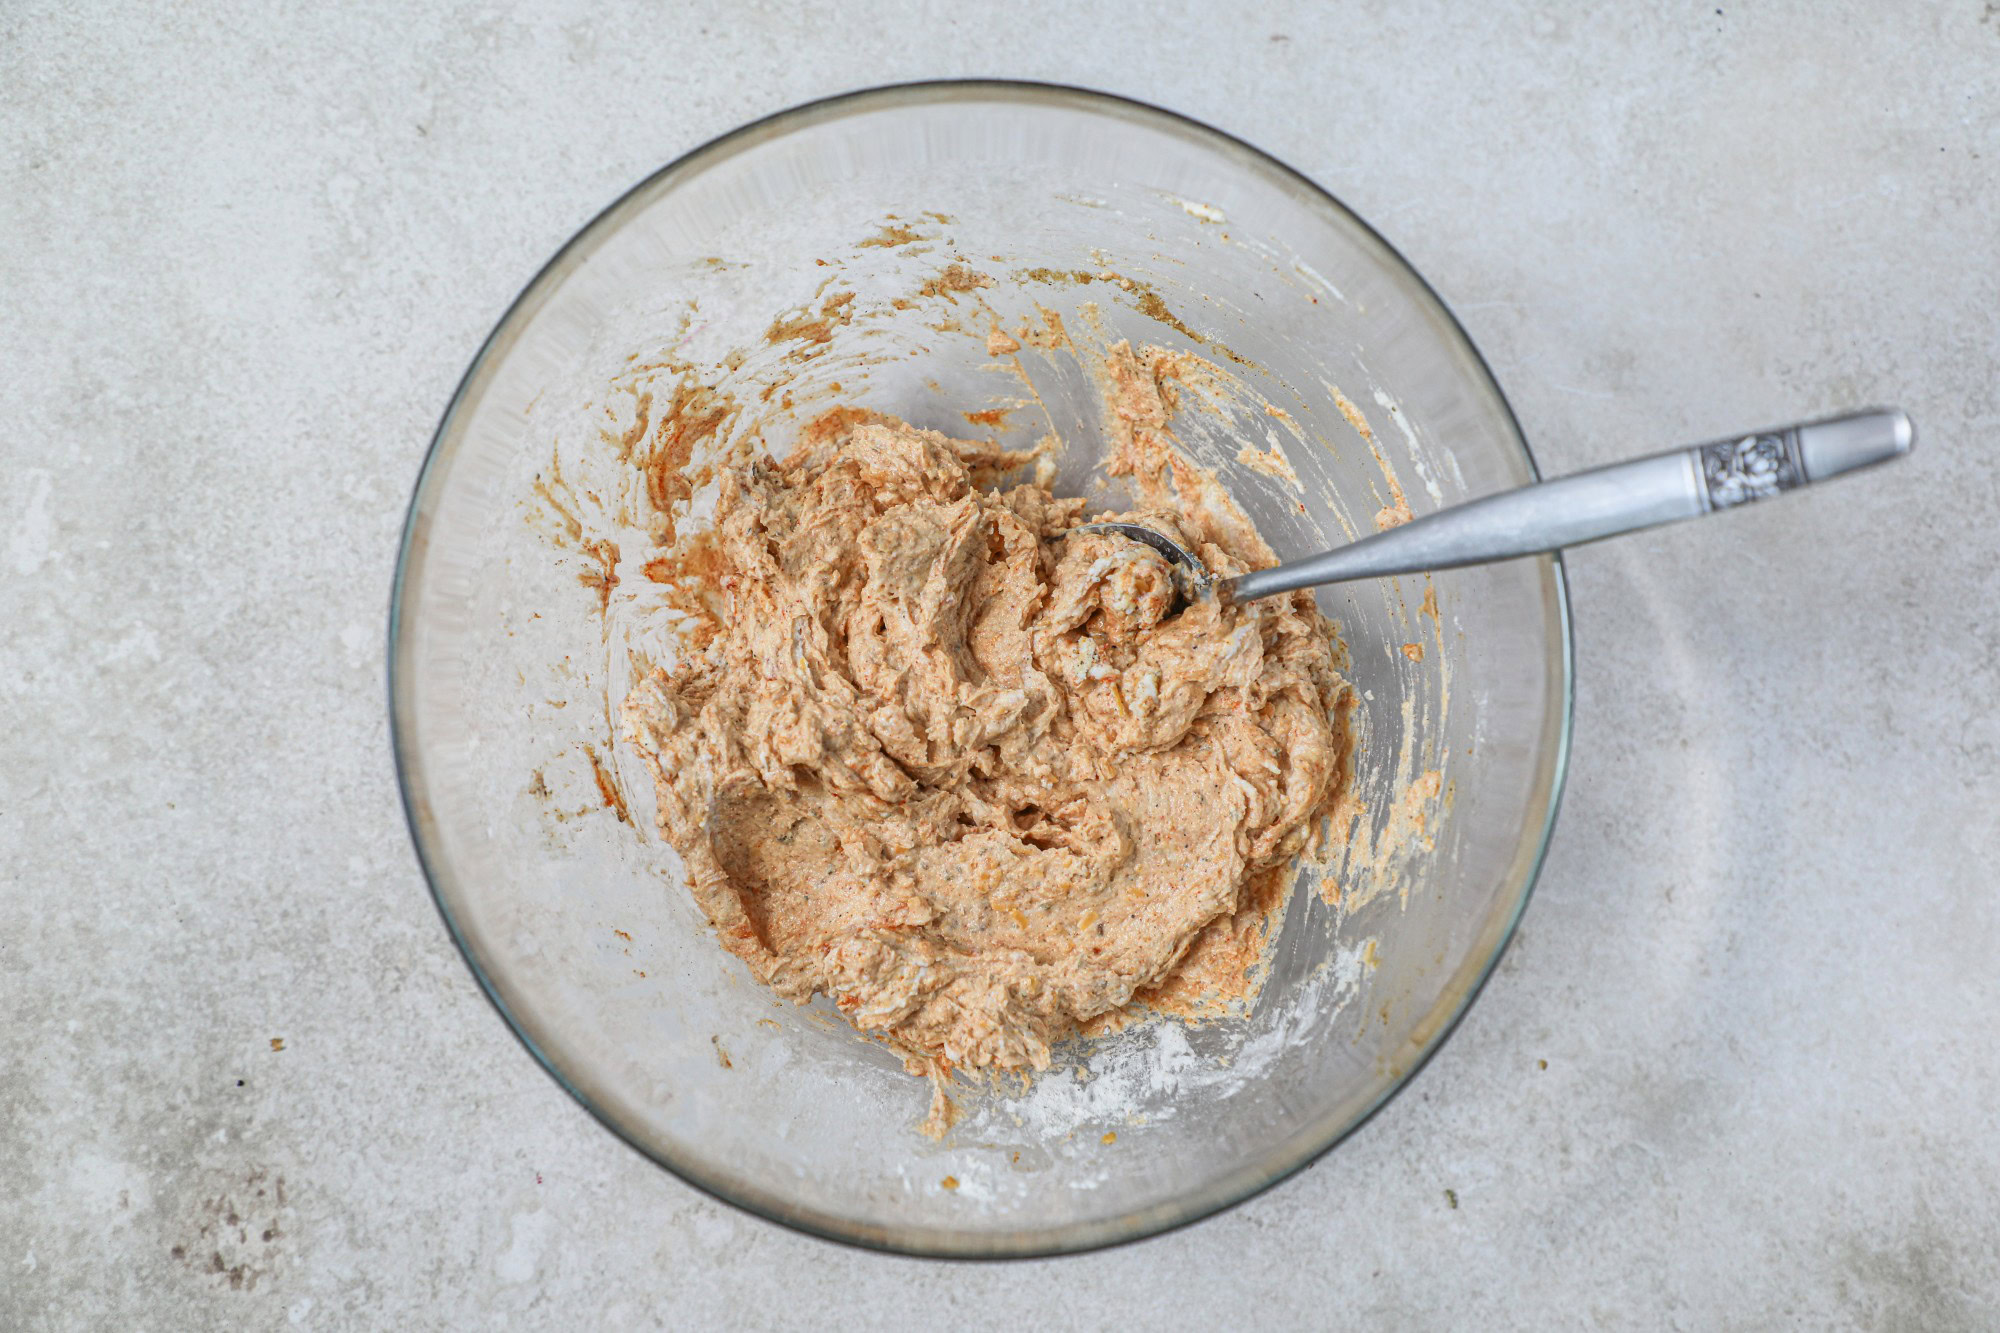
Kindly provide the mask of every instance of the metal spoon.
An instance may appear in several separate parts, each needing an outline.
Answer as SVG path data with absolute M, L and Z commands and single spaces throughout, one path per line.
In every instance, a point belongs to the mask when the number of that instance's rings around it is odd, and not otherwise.
M 1115 533 L 1150 546 L 1165 556 L 1184 602 L 1214 596 L 1227 605 L 1323 584 L 1460 567 L 1550 551 L 1724 510 L 1904 456 L 1914 447 L 1914 425 L 1900 409 L 1873 409 L 1741 436 L 1592 469 L 1450 507 L 1319 555 L 1222 580 L 1212 576 L 1194 554 L 1154 529 L 1131 523 L 1104 522 L 1082 525 L 1070 531 Z

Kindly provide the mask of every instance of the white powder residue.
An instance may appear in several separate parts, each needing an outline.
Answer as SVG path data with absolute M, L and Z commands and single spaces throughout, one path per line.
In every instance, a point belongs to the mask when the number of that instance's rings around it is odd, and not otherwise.
M 1433 502 L 1443 503 L 1443 494 L 1436 476 L 1426 461 L 1425 453 L 1420 447 L 1415 433 L 1399 403 L 1379 387 L 1373 390 L 1373 399 L 1387 411 L 1405 440 L 1409 457 Z
M 1078 1133 L 1093 1137 L 1104 1128 L 1172 1119 L 1191 1103 L 1222 1101 L 1263 1080 L 1286 1053 L 1307 1042 L 1323 1041 L 1337 1016 L 1358 993 L 1367 967 L 1365 960 L 1374 938 L 1335 944 L 1330 955 L 1280 1008 L 1257 1014 L 1246 1022 L 1207 1024 L 1204 1036 L 1227 1035 L 1225 1051 L 1196 1052 L 1186 1026 L 1174 1019 L 1156 1019 L 1095 1045 L 1082 1068 L 1050 1072 L 1037 1078 L 1027 1092 L 1016 1098 L 993 1097 L 973 1113 L 985 1134 L 1018 1123 L 1016 1133 L 1050 1143 Z
M 1216 224 L 1226 223 L 1228 219 L 1222 209 L 1212 205 L 1175 196 L 1168 196 L 1187 213 L 1201 221 Z
M 1331 295 L 1343 304 L 1351 304 L 1343 292 L 1328 279 L 1311 266 L 1301 259 L 1294 259 L 1292 266 L 1295 271 Z

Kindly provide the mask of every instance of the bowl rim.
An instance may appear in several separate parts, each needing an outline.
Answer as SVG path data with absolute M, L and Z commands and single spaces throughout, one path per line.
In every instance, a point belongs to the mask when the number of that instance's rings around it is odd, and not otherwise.
M 1551 580 L 1557 624 L 1557 680 L 1561 695 L 1544 819 L 1499 937 L 1471 981 L 1437 1006 L 1453 1005 L 1423 1047 L 1359 1115 L 1278 1168 L 1227 1189 L 1113 1218 L 1012 1233 L 891 1229 L 740 1195 L 693 1164 L 672 1159 L 637 1139 L 571 1081 L 517 1020 L 475 954 L 445 898 L 443 858 L 428 846 L 409 711 L 402 701 L 402 633 L 410 575 L 456 418 L 492 365 L 515 341 L 517 319 L 531 311 L 631 213 L 688 175 L 797 128 L 860 113 L 945 101 L 990 100 L 1060 106 L 1143 122 L 1222 150 L 1291 184 L 1304 198 L 1382 249 L 1440 318 L 1500 407 L 1500 415 L 1534 480 L 1542 475 L 1512 408 L 1488 363 L 1449 306 L 1399 250 L 1330 191 L 1267 152 L 1193 117 L 1133 98 L 1078 86 L 1026 80 L 975 78 L 915 81 L 862 88 L 795 105 L 741 125 L 682 154 L 629 187 L 576 231 L 520 290 L 485 338 L 457 384 L 430 439 L 405 514 L 388 605 L 386 690 L 391 747 L 405 823 L 434 906 L 481 991 L 541 1068 L 601 1125 L 656 1165 L 711 1198 L 807 1235 L 876 1252 L 931 1258 L 998 1260 L 1044 1258 L 1093 1252 L 1162 1235 L 1234 1208 L 1308 1168 L 1375 1118 L 1445 1046 L 1494 973 L 1513 939 L 1545 863 L 1568 774 L 1574 717 L 1574 633 L 1566 575 L 1560 552 L 1539 557 Z

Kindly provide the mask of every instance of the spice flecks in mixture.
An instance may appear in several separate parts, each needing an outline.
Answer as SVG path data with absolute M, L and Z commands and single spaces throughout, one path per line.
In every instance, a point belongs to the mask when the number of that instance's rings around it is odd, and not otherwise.
M 579 538 L 583 552 L 597 562 L 597 568 L 580 571 L 577 580 L 598 593 L 600 614 L 608 614 L 612 591 L 617 587 L 619 580 L 616 568 L 621 556 L 619 545 L 609 540 Z
M 774 344 L 790 341 L 813 345 L 827 344 L 832 341 L 834 327 L 852 319 L 853 291 L 833 292 L 824 298 L 818 311 L 803 310 L 774 320 L 765 334 L 765 342 Z
M 1244 990 L 1289 886 L 1288 867 L 1343 771 L 1330 631 L 1307 596 L 1240 608 L 1193 607 L 1171 616 L 1172 587 L 1158 554 L 1120 537 L 1070 534 L 1084 507 L 1033 486 L 982 489 L 1017 459 L 879 418 L 724 474 L 716 521 L 730 604 L 722 634 L 702 653 L 636 687 L 625 704 L 629 735 L 655 777 L 662 830 L 686 862 L 691 888 L 727 947 L 788 998 L 827 993 L 855 1026 L 881 1035 L 937 1083 L 931 1126 L 950 1113 L 940 1070 L 1043 1070 L 1053 1043 L 1154 997 L 1190 1012 L 1223 1012 Z M 1180 513 L 1148 512 L 1224 571 L 1245 567 L 1225 528 L 1200 505 Z M 1120 397 L 1126 454 L 1161 450 L 1166 408 L 1134 388 Z
M 674 386 L 665 411 L 660 415 L 647 447 L 634 459 L 642 472 L 650 522 L 650 536 L 657 545 L 669 546 L 675 541 L 677 517 L 695 492 L 688 471 L 697 451 L 719 444 L 738 409 L 733 397 L 696 380 L 692 375 L 683 375 Z
M 616 779 L 600 758 L 594 746 L 586 743 L 581 746 L 590 766 L 591 772 L 604 806 L 614 811 L 619 822 L 628 824 L 632 822 L 624 795 Z
M 1374 440 L 1373 432 L 1362 411 L 1335 386 L 1332 391 L 1336 406 L 1352 427 L 1360 434 L 1364 441 L 1372 445 Z
M 1336 406 L 1369 447 L 1390 493 L 1390 502 L 1382 506 L 1373 517 L 1377 531 L 1385 531 L 1411 521 L 1414 517 L 1398 479 L 1380 449 L 1373 431 L 1362 412 L 1338 387 L 1329 384 Z
M 1267 436 L 1267 448 L 1261 451 L 1245 444 L 1236 454 L 1236 461 L 1262 474 L 1284 482 L 1296 490 L 1304 490 L 1303 483 L 1287 457 L 1275 435 Z
M 955 293 L 964 293 L 995 285 L 991 277 L 963 263 L 952 263 L 919 286 L 919 295 L 927 297 L 941 296 L 956 305 Z
M 875 234 L 856 243 L 859 247 L 866 248 L 870 247 L 891 248 L 913 244 L 928 239 L 906 224 L 886 221 Z

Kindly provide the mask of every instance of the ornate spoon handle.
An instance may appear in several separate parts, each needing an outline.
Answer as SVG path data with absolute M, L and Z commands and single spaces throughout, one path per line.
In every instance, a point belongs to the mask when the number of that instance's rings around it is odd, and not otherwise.
M 1215 591 L 1225 599 L 1241 601 L 1326 583 L 1450 568 L 1560 549 L 1734 507 L 1903 456 L 1913 447 L 1915 430 L 1908 416 L 1899 409 L 1874 409 L 1755 433 L 1597 468 L 1458 505 L 1317 556 L 1219 581 Z

